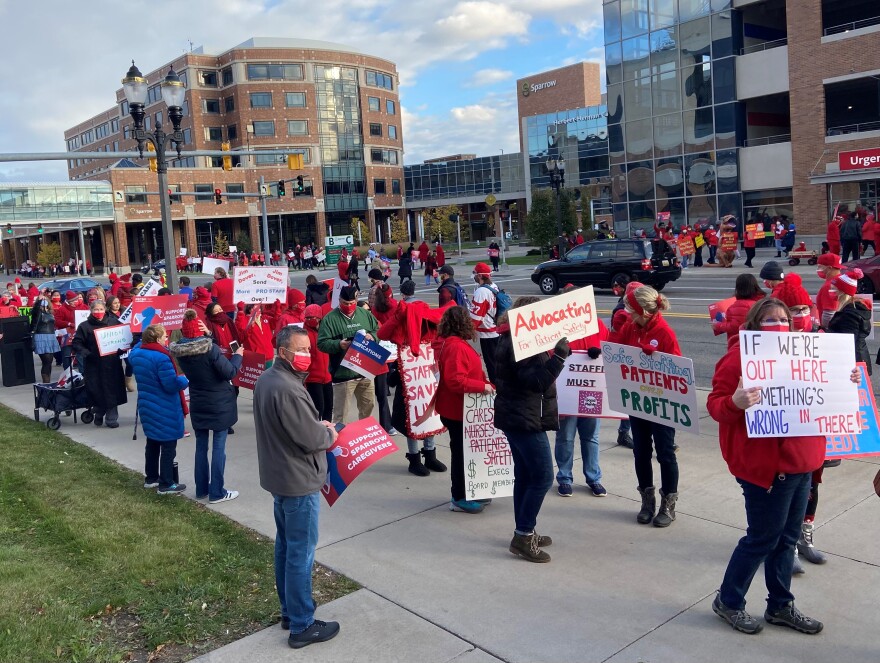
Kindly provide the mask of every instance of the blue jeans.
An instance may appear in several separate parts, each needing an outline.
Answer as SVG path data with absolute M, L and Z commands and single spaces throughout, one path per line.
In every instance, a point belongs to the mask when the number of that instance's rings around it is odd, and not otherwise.
M 600 482 L 602 476 L 599 464 L 599 419 L 583 417 L 559 417 L 559 423 L 560 427 L 556 435 L 555 450 L 555 458 L 558 469 L 556 477 L 558 483 L 571 485 L 573 481 L 573 464 L 575 431 L 579 434 L 584 476 L 588 485 Z
M 226 457 L 225 446 L 228 433 L 226 429 L 213 431 L 213 445 L 209 470 L 208 452 L 210 431 L 206 429 L 195 429 L 196 446 L 195 451 L 195 485 L 197 497 L 202 497 L 206 495 L 212 500 L 220 499 L 225 496 L 224 479 L 224 473 Z
M 288 497 L 274 494 L 274 514 L 276 525 L 275 554 L 275 569 L 276 585 L 281 607 L 281 617 L 290 620 L 290 633 L 299 634 L 313 624 L 315 607 L 312 595 L 312 570 L 318 537 L 319 492 L 300 497 Z
M 514 462 L 514 493 L 513 498 L 516 530 L 521 533 L 530 533 L 534 531 L 538 514 L 546 494 L 553 482 L 553 465 L 547 433 L 506 430 L 504 432 L 508 440 Z
M 411 438 L 407 436 L 407 453 L 412 454 L 418 454 L 420 445 L 426 450 L 431 450 L 435 449 L 435 445 L 434 436 L 429 436 L 421 440 Z
M 767 610 L 774 611 L 794 600 L 790 587 L 795 545 L 800 535 L 811 483 L 811 472 L 778 476 L 769 490 L 737 478 L 743 492 L 748 525 L 746 535 L 740 539 L 730 559 L 720 590 L 720 600 L 728 607 L 734 609 L 745 609 L 745 597 L 754 576 L 763 561 L 765 572 L 765 581 L 768 591 Z

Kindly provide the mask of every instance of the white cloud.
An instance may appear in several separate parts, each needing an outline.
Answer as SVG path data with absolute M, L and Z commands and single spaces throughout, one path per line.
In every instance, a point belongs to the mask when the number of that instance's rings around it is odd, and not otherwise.
M 493 68 L 487 68 L 476 71 L 465 85 L 467 87 L 482 87 L 492 85 L 512 79 L 514 75 L 512 71 Z

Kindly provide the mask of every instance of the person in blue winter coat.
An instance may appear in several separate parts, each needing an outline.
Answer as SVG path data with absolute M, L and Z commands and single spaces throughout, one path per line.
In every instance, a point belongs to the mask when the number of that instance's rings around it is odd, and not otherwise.
M 168 335 L 162 325 L 151 325 L 144 330 L 141 342 L 134 346 L 129 355 L 129 361 L 134 370 L 138 394 L 138 415 L 147 439 L 145 450 L 145 488 L 158 488 L 158 494 L 173 494 L 182 492 L 186 486 L 175 481 L 173 475 L 173 467 L 178 439 L 184 436 L 185 397 L 182 391 L 188 387 L 188 379 L 178 371 L 166 346 Z

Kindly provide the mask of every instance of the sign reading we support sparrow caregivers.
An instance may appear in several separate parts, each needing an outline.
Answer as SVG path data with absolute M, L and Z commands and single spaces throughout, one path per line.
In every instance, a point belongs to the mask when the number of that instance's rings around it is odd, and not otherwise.
M 858 363 L 861 376 L 861 382 L 858 386 L 859 404 L 859 422 L 860 432 L 856 434 L 832 435 L 826 437 L 826 458 L 850 458 L 880 455 L 880 428 L 878 428 L 878 416 L 871 382 L 864 363 Z
M 385 371 L 385 364 L 390 354 L 389 350 L 381 346 L 378 342 L 367 340 L 365 333 L 358 333 L 352 340 L 351 344 L 343 358 L 340 365 L 368 378 L 372 379 L 377 375 Z
M 430 436 L 442 433 L 445 429 L 438 414 L 433 410 L 433 403 L 438 386 L 437 382 L 434 352 L 429 344 L 420 344 L 419 355 L 414 355 L 408 344 L 400 346 L 398 352 L 398 362 L 406 409 L 407 435 L 414 439 L 423 439 Z
M 287 291 L 287 278 L 288 272 L 285 267 L 234 267 L 233 272 L 233 281 L 234 285 L 233 302 L 258 303 L 273 303 L 277 301 L 286 301 Z
M 599 332 L 593 286 L 585 286 L 523 307 L 510 310 L 508 314 L 515 359 L 519 361 L 553 348 L 560 339 L 566 338 L 571 342 Z
M 243 351 L 243 358 L 242 363 L 238 372 L 231 382 L 233 386 L 254 390 L 256 383 L 258 379 L 265 369 L 265 359 L 261 354 L 247 350 Z
M 625 418 L 629 415 L 611 409 L 608 399 L 604 363 L 601 357 L 591 359 L 586 351 L 575 350 L 566 361 L 563 369 L 556 381 L 558 410 L 560 416 L 571 416 L 597 418 Z
M 691 359 L 660 352 L 645 354 L 640 348 L 614 343 L 602 342 L 602 355 L 610 405 L 614 410 L 681 430 L 699 433 L 699 420 L 693 362 Z
M 142 297 L 138 296 L 133 298 L 131 320 L 130 324 L 132 332 L 137 333 L 141 332 L 151 324 L 160 324 L 169 332 L 182 327 L 184 314 L 188 306 L 188 295 L 178 295 L 156 296 Z
M 392 439 L 372 416 L 347 425 L 340 431 L 337 439 L 327 452 L 328 472 L 326 481 L 321 491 L 329 506 L 333 506 L 343 492 L 363 471 L 382 458 L 398 450 Z
M 747 433 L 750 438 L 842 435 L 853 435 L 859 433 L 859 405 L 858 386 L 850 381 L 850 373 L 856 366 L 854 343 L 844 342 L 834 334 L 820 334 L 784 332 L 764 332 L 739 330 L 743 387 L 760 387 L 762 398 L 759 403 L 746 410 Z
M 513 460 L 507 439 L 503 432 L 494 426 L 494 411 L 495 393 L 487 394 L 465 393 L 464 397 L 463 418 L 463 448 L 466 498 L 470 500 L 512 496 L 514 483 Z
M 104 328 L 96 328 L 94 331 L 97 347 L 100 355 L 105 356 L 117 353 L 118 350 L 127 350 L 131 347 L 132 339 L 132 334 L 130 326 L 122 324 Z

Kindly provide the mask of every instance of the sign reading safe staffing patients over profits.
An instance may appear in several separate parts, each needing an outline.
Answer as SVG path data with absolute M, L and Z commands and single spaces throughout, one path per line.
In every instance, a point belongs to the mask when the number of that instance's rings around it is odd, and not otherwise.
M 508 315 L 512 338 L 515 360 L 519 361 L 552 349 L 560 339 L 565 338 L 572 341 L 587 337 L 598 332 L 598 324 L 593 286 L 586 286 L 519 308 L 511 309 Z

